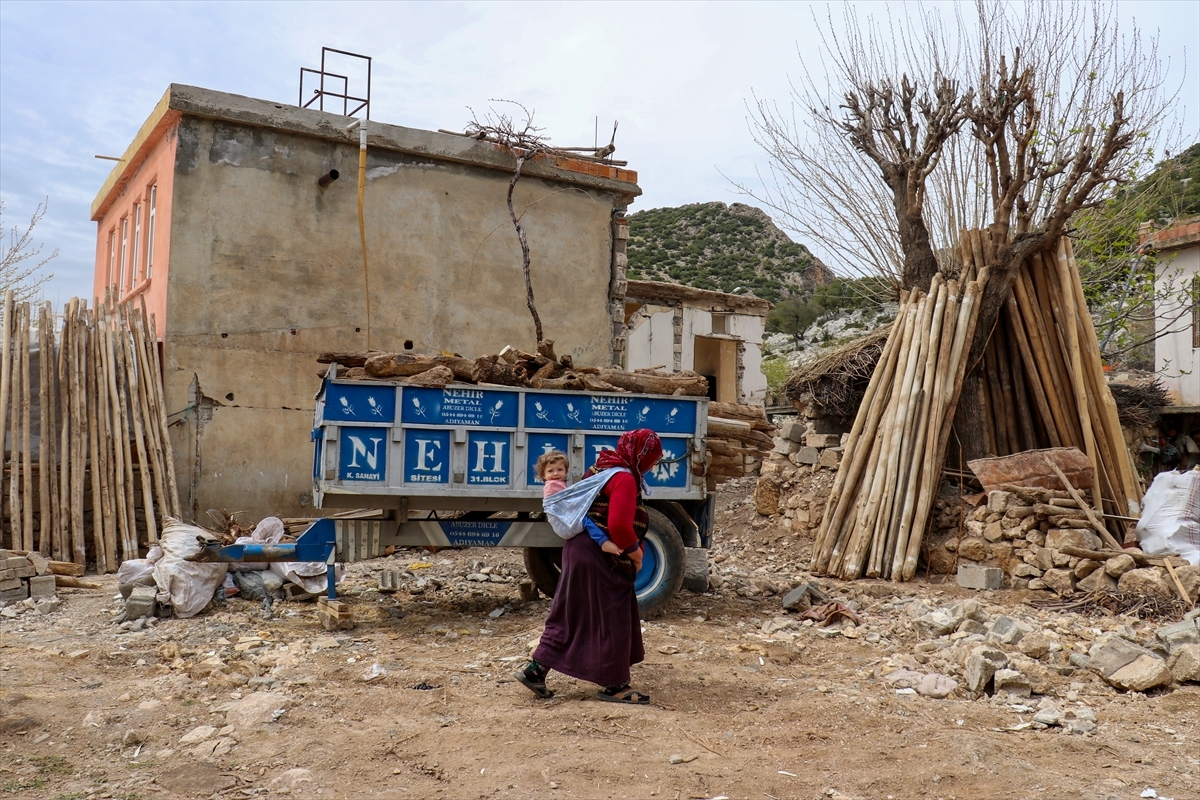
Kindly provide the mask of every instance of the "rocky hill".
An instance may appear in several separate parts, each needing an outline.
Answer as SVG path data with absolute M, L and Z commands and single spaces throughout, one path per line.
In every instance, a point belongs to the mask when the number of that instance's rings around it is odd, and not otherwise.
M 672 282 L 699 288 L 727 292 L 750 293 L 774 302 L 795 295 L 810 293 L 813 287 L 831 281 L 835 275 L 803 245 L 795 243 L 760 209 L 738 203 L 712 202 L 642 211 L 629 215 L 628 278 Z

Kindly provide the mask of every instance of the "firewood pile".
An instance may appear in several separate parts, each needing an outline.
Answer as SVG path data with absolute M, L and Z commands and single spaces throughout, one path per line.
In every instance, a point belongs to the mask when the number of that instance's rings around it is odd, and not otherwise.
M 702 397 L 708 394 L 707 379 L 689 370 L 671 374 L 654 368 L 627 372 L 620 369 L 575 366 L 570 356 L 556 356 L 551 339 L 541 343 L 537 355 L 506 346 L 499 354 L 470 359 L 454 354 L 425 355 L 379 351 L 322 353 L 317 360 L 324 364 L 336 364 L 338 378 L 368 380 L 394 380 L 407 385 L 441 388 L 451 384 L 491 385 L 574 391 L 629 393 Z M 761 407 L 713 401 L 709 404 L 707 481 L 710 489 L 729 479 L 756 474 L 764 456 L 772 450 L 774 429 Z
M 380 351 L 323 353 L 317 358 L 319 363 L 338 364 L 338 378 L 388 380 L 397 379 L 404 384 L 440 388 L 453 383 L 503 386 L 555 390 L 605 392 L 626 392 L 663 395 L 704 396 L 708 393 L 707 379 L 693 372 L 665 373 L 653 368 L 628 372 L 615 368 L 575 367 L 569 354 L 560 357 L 555 354 L 552 340 L 543 340 L 536 355 L 508 346 L 497 355 L 488 355 L 473 359 L 445 353 L 434 356 Z
M 850 580 L 863 576 L 909 580 L 914 577 L 929 516 L 942 476 L 942 469 L 958 402 L 979 402 L 984 411 L 987 450 L 1003 455 L 1044 447 L 1079 447 L 1091 463 L 1090 502 L 1095 508 L 1121 515 L 1135 511 L 1141 492 L 1102 371 L 1099 353 L 1069 241 L 1061 240 L 1056 254 L 1035 257 L 1025 263 L 982 359 L 983 387 L 979 397 L 960 398 L 973 340 L 980 298 L 988 279 L 986 238 L 971 230 L 959 242 L 963 267 L 960 281 L 935 277 L 928 292 L 906 293 L 851 430 L 813 551 L 812 570 Z
M 4 529 L 0 541 L 12 550 L 28 552 L 81 566 L 93 560 L 99 573 L 114 572 L 121 561 L 139 557 L 140 540 L 155 543 L 160 516 L 180 514 L 153 318 L 147 316 L 144 300 L 139 310 L 110 301 L 90 310 L 86 301 L 72 299 L 63 310 L 60 326 L 50 304 L 32 308 L 26 303 L 15 303 L 11 290 L 5 294 L 0 336 L 0 442 L 5 442 L 5 466 L 0 496 Z
M 709 491 L 728 480 L 749 475 L 757 475 L 763 460 L 773 449 L 775 428 L 768 420 L 762 407 L 713 401 L 709 403 L 706 445 L 708 450 L 706 477 Z

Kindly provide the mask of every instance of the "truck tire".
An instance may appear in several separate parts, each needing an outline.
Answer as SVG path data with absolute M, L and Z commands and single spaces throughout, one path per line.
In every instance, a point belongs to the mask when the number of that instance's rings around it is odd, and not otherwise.
M 682 586 L 685 572 L 686 556 L 682 538 L 677 528 L 665 515 L 653 508 L 648 508 L 649 525 L 644 544 L 645 550 L 643 565 L 635 579 L 635 589 L 642 618 L 650 618 L 660 615 Z M 527 573 L 539 591 L 549 597 L 553 597 L 561 572 L 562 548 L 525 548 L 524 561 Z
M 679 531 L 666 515 L 653 508 L 648 508 L 649 525 L 645 541 L 643 565 L 635 579 L 635 588 L 642 618 L 651 618 L 661 615 L 672 598 L 678 593 L 684 580 L 686 557 L 683 541 Z

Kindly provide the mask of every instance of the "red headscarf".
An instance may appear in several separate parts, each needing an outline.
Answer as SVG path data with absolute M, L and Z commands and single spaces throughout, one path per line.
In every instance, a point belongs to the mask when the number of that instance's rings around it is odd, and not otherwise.
M 640 484 L 642 477 L 662 458 L 662 444 L 657 434 L 649 429 L 638 429 L 621 434 L 616 450 L 604 450 L 598 455 L 595 466 L 599 470 L 620 467 L 628 468 L 638 479 Z

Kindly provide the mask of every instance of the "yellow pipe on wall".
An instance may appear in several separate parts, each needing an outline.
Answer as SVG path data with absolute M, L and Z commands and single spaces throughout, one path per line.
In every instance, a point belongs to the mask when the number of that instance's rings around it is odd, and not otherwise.
M 366 120 L 356 120 L 348 126 L 348 130 L 352 131 L 357 128 L 359 133 L 358 204 L 358 218 L 363 265 L 366 318 L 367 350 L 371 349 L 371 308 L 367 249 L 365 233 L 364 206 L 367 154 L 367 131 Z

